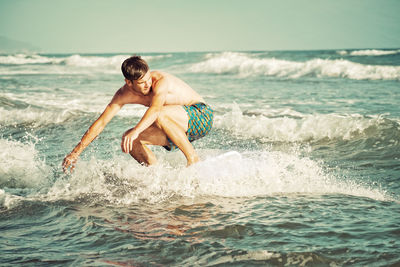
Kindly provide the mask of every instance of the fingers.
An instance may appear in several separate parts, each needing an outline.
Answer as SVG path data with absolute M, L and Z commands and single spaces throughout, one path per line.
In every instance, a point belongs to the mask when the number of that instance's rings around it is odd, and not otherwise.
M 123 137 L 121 144 L 121 149 L 124 151 L 122 152 L 128 153 L 133 150 L 135 138 L 125 137 L 127 136 Z
M 135 140 L 131 139 L 129 141 L 129 152 L 133 150 L 133 141 Z
M 66 173 L 67 173 L 69 166 L 70 168 L 70 172 L 72 172 L 75 167 L 76 159 L 72 159 L 72 161 L 70 158 L 66 157 L 63 161 L 62 166 L 63 172 Z
M 130 146 L 131 142 L 131 138 L 127 138 L 127 146 L 126 153 L 129 153 L 131 151 Z
M 122 139 L 121 147 L 124 153 L 128 153 L 127 150 L 128 152 L 127 147 L 127 143 L 128 139 L 125 135 Z
M 139 134 L 134 131 L 131 131 L 134 129 L 130 129 L 123 134 L 121 144 L 121 148 L 123 152 L 128 153 L 133 150 L 134 145 L 134 141 L 138 138 Z
M 129 138 L 125 137 L 124 138 L 124 152 L 127 153 L 128 153 L 128 146 Z
M 67 170 L 69 165 L 71 164 L 65 159 L 64 160 L 62 164 L 62 168 L 64 173 L 66 173 Z
M 71 166 L 72 169 L 72 163 L 70 161 L 66 161 L 63 165 L 63 172 L 66 173 L 68 172 L 68 168 Z

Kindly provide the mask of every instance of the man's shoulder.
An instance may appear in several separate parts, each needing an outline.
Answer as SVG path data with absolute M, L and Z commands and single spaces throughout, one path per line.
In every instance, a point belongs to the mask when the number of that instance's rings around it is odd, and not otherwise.
M 153 70 L 150 72 L 152 76 L 157 78 L 165 76 L 165 75 L 169 73 L 167 73 L 163 71 L 157 70 Z
M 121 103 L 125 104 L 126 103 L 128 98 L 130 98 L 129 91 L 128 89 L 127 91 L 126 85 L 124 85 L 116 91 L 112 99 L 112 102 L 117 103 Z
M 156 71 L 152 71 L 151 73 L 153 80 L 153 81 L 157 82 L 161 81 L 166 82 L 171 80 L 172 79 L 176 78 L 175 76 L 169 73 L 162 71 L 154 70 Z
M 127 94 L 127 90 L 125 89 L 125 85 L 123 86 L 116 91 L 114 95 L 113 100 L 116 99 L 118 99 L 122 97 Z
M 171 80 L 168 74 L 167 74 L 163 72 L 158 72 L 153 76 L 153 80 L 152 89 L 154 93 L 158 93 L 169 90 L 169 85 L 171 84 Z

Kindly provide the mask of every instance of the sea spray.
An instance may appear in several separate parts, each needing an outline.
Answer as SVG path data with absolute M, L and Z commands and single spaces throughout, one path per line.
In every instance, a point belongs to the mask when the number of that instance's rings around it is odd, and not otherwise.
M 116 156 L 111 160 L 100 160 L 93 158 L 88 161 L 81 161 L 71 175 L 63 179 L 58 180 L 48 191 L 46 198 L 54 200 L 59 199 L 65 199 L 69 200 L 87 198 L 96 201 L 105 202 L 121 205 L 128 205 L 142 201 L 153 203 L 163 202 L 173 198 L 194 198 L 207 196 L 222 197 L 249 197 L 296 193 L 313 194 L 343 194 L 367 197 L 382 200 L 386 198 L 385 193 L 354 181 L 345 181 L 341 179 L 337 179 L 334 173 L 330 173 L 325 170 L 322 162 L 317 162 L 306 157 L 302 157 L 297 154 L 273 151 L 255 152 L 241 152 L 232 151 L 224 154 L 219 151 L 209 151 L 203 156 L 204 160 L 187 168 L 183 165 L 173 165 L 165 158 L 160 157 L 160 163 L 150 167 L 144 167 L 123 156 Z
M 26 144 L 16 141 L 0 139 L 0 184 L 1 188 L 5 187 L 18 188 L 36 188 L 46 183 L 50 173 L 50 168 L 46 165 L 44 161 L 40 159 L 33 143 L 26 143 Z

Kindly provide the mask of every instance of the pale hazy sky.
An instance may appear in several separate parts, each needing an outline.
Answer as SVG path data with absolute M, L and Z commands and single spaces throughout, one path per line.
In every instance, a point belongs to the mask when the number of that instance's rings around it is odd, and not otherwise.
M 91 53 L 108 52 L 149 52 L 251 50 L 342 49 L 349 48 L 400 48 L 400 0 L 210 0 L 64 0 L 0 0 L 0 35 L 12 39 L 31 43 L 46 52 L 87 52 Z

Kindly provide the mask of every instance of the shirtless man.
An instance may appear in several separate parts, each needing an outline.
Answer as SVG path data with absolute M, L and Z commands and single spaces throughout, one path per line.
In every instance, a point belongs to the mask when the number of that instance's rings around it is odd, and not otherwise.
M 125 60 L 121 67 L 126 83 L 116 92 L 111 101 L 97 120 L 91 125 L 75 148 L 64 159 L 62 165 L 65 172 L 69 167 L 73 168 L 79 156 L 83 151 L 102 131 L 110 121 L 125 104 L 140 104 L 149 107 L 136 126 L 126 131 L 122 137 L 121 147 L 123 152 L 128 153 L 141 164 L 151 165 L 157 162 L 155 155 L 146 145 L 155 145 L 162 146 L 169 150 L 179 148 L 186 157 L 188 166 L 200 160 L 191 142 L 204 136 L 210 131 L 213 121 L 213 110 L 205 103 L 204 99 L 182 80 L 170 74 L 159 71 L 150 71 L 146 62 L 139 56 L 134 56 Z

